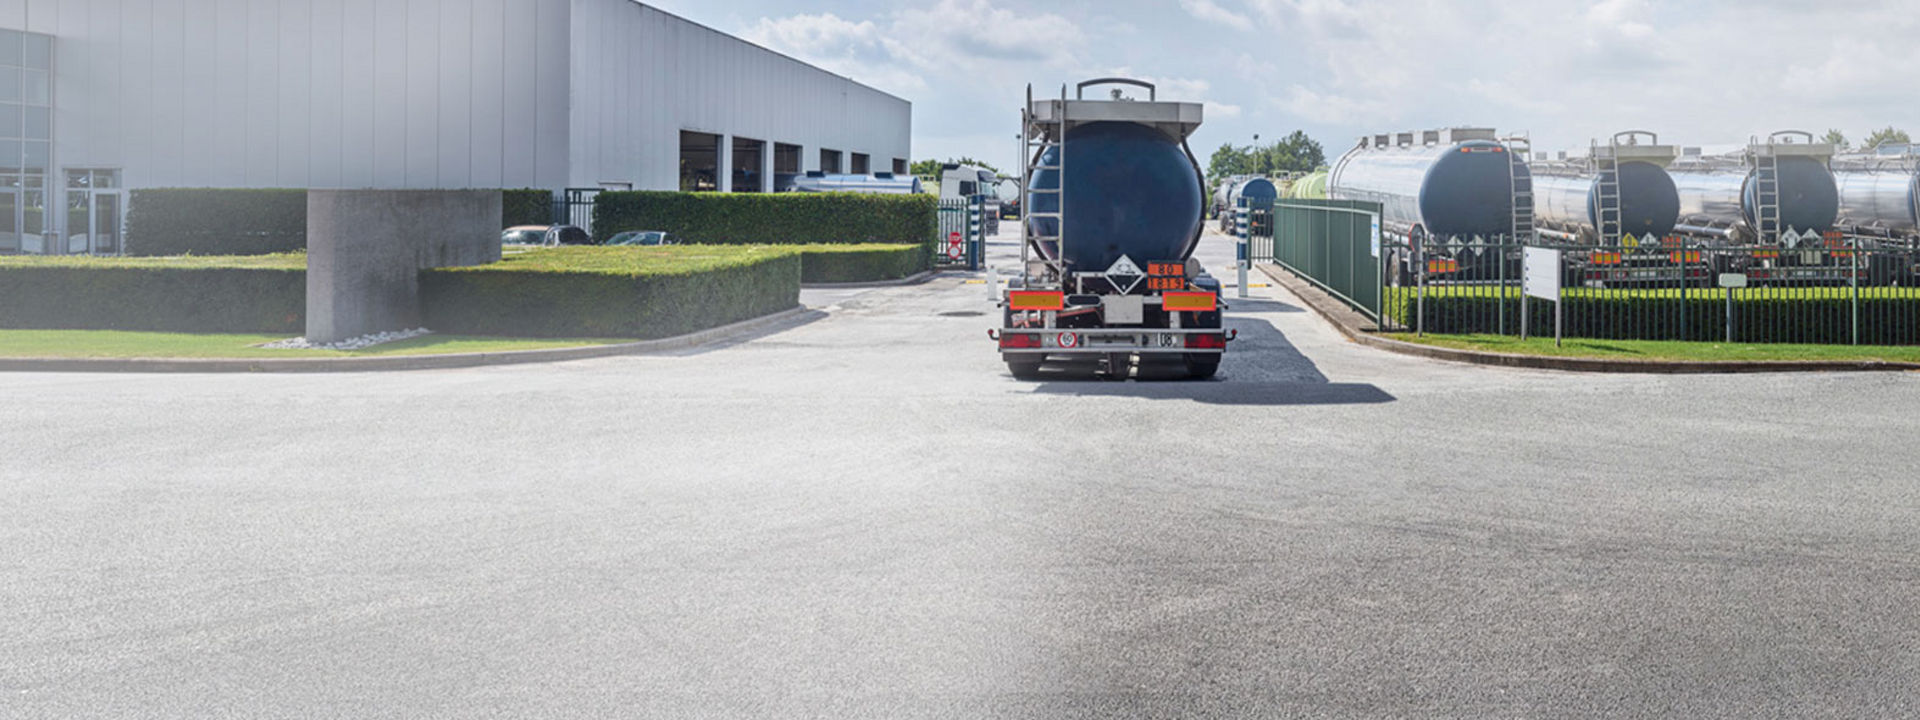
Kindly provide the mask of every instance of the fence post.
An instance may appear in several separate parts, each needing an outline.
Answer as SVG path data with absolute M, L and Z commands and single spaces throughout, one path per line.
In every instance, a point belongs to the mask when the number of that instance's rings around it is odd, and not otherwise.
M 1689 272 L 1687 262 L 1690 255 L 1687 242 L 1683 237 L 1678 244 L 1679 253 L 1676 257 L 1676 264 L 1678 268 L 1679 290 L 1678 306 L 1679 310 L 1678 325 L 1679 329 L 1678 340 L 1684 342 L 1690 340 L 1687 331 L 1687 296 L 1689 292 Z M 1708 259 L 1703 254 L 1702 261 Z
M 1497 246 L 1497 253 L 1496 262 L 1498 278 L 1498 283 L 1496 287 L 1497 299 L 1496 307 L 1498 316 L 1497 327 L 1497 334 L 1504 336 L 1506 328 L 1504 305 L 1507 284 L 1505 270 L 1505 252 L 1508 248 L 1504 242 L 1499 242 Z
M 1854 237 L 1851 244 L 1853 250 L 1850 254 L 1852 262 L 1852 272 L 1850 276 L 1850 281 L 1852 300 L 1852 344 L 1860 345 L 1860 294 L 1859 290 L 1860 252 L 1859 238 Z
M 1412 252 L 1416 267 L 1418 288 L 1417 293 L 1416 336 L 1424 337 L 1425 303 L 1427 268 L 1425 258 L 1425 247 L 1424 238 L 1416 239 L 1413 234 L 1409 232 L 1409 243 L 1415 248 Z

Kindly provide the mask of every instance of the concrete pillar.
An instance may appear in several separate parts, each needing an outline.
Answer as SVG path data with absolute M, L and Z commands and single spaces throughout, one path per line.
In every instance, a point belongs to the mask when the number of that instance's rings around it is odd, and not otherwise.
M 418 272 L 426 268 L 477 265 L 498 261 L 501 256 L 499 225 L 503 199 L 499 190 L 310 190 L 307 195 L 306 337 L 311 341 L 330 343 L 379 332 L 412 329 L 422 324 Z
M 760 192 L 767 193 L 773 192 L 775 188 L 774 174 L 775 170 L 775 143 L 771 141 L 763 141 L 760 158 Z
M 718 192 L 732 192 L 733 156 L 732 148 L 733 140 L 732 135 L 722 134 L 718 136 L 716 181 Z

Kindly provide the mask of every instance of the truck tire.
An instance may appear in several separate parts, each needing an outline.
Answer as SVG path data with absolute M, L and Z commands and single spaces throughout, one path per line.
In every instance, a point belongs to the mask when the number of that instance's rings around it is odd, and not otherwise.
M 1188 374 L 1191 378 L 1203 380 L 1212 378 L 1216 375 L 1222 356 L 1209 354 L 1188 353 L 1182 356 Z
M 1010 373 L 1017 380 L 1033 380 L 1039 377 L 1042 364 L 1042 360 L 1018 360 L 1008 359 L 1006 363 Z

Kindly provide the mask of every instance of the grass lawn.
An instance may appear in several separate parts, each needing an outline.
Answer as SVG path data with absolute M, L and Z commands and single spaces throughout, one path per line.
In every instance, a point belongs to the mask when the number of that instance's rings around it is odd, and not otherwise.
M 1561 347 L 1555 347 L 1553 337 L 1533 337 L 1524 341 L 1512 336 L 1490 335 L 1448 335 L 1430 334 L 1420 338 L 1411 333 L 1388 333 L 1381 336 L 1401 341 L 1455 349 L 1522 355 L 1640 360 L 1731 361 L 1864 361 L 1920 362 L 1920 346 L 1879 346 L 1772 344 L 1736 344 L 1697 342 L 1618 340 L 1566 339 Z
M 156 269 L 173 268 L 196 269 L 224 268 L 306 270 L 307 255 L 303 252 L 260 255 L 230 256 L 200 256 L 190 255 L 151 257 L 129 256 L 48 255 L 18 255 L 0 256 L 0 267 L 55 268 L 111 268 Z
M 479 266 L 443 269 L 461 272 L 493 272 L 498 271 L 590 273 L 629 276 L 652 275 L 683 275 L 746 264 L 764 258 L 797 252 L 799 246 L 735 245 L 673 245 L 669 246 L 566 246 L 522 250 L 510 247 L 504 249 L 501 262 Z
M 429 335 L 353 351 L 265 349 L 253 346 L 288 338 L 284 335 L 170 333 L 84 330 L 0 330 L 0 357 L 25 358 L 51 357 L 68 358 L 273 358 L 362 357 L 513 351 L 624 343 L 632 340 L 599 338 L 531 339 L 442 335 Z

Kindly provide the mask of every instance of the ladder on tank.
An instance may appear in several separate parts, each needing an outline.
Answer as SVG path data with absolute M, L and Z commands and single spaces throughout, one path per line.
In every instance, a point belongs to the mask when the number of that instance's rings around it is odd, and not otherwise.
M 1771 147 L 1772 139 L 1763 148 L 1755 137 L 1749 153 L 1754 165 L 1754 191 L 1755 195 L 1754 226 L 1757 243 L 1768 245 L 1778 244 L 1781 236 L 1781 212 L 1778 183 L 1778 158 Z
M 1616 246 L 1620 244 L 1624 235 L 1624 225 L 1621 198 L 1618 157 L 1613 146 L 1608 146 L 1604 152 L 1597 142 L 1590 148 L 1590 156 L 1595 174 L 1595 214 L 1597 241 L 1604 246 Z
M 1510 206 L 1512 242 L 1525 244 L 1532 242 L 1535 233 L 1533 187 L 1530 170 L 1527 159 L 1531 157 L 1530 139 L 1525 137 L 1511 137 L 1504 141 L 1509 155 Z
M 1021 202 L 1023 233 L 1022 252 L 1023 274 L 1031 267 L 1031 254 L 1034 243 L 1053 242 L 1055 260 L 1047 261 L 1056 276 L 1064 277 L 1061 248 L 1065 234 L 1064 221 L 1067 146 L 1065 142 L 1067 93 L 1063 84 L 1059 104 L 1052 122 L 1047 123 L 1053 131 L 1051 138 L 1032 113 L 1033 103 L 1032 86 L 1027 87 L 1026 107 L 1022 111 L 1022 129 L 1025 172 Z M 1033 212 L 1032 195 L 1052 195 L 1055 199 L 1053 212 Z M 1057 181 L 1052 188 L 1034 188 L 1035 180 L 1041 171 L 1055 171 Z M 1052 219 L 1053 233 L 1043 235 L 1042 225 L 1029 220 Z M 1044 164 L 1047 150 L 1057 149 L 1053 165 Z

